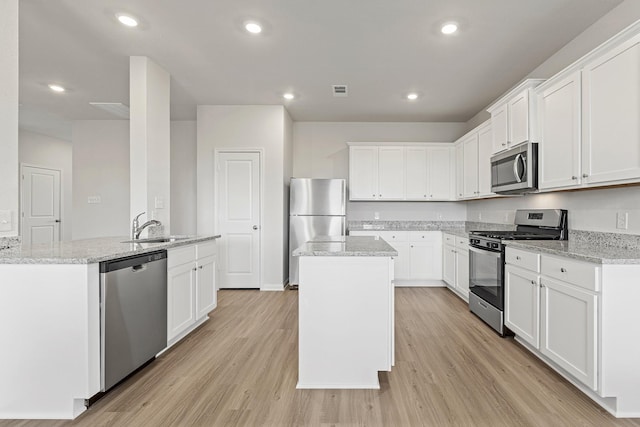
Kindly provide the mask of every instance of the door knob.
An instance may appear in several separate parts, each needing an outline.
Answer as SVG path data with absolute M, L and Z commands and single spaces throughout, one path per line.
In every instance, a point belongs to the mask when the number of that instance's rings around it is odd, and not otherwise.
M 257 225 L 253 225 L 252 229 L 253 227 L 253 230 L 258 230 L 258 226 Z
M 56 223 L 60 223 L 62 221 L 58 219 L 55 220 Z

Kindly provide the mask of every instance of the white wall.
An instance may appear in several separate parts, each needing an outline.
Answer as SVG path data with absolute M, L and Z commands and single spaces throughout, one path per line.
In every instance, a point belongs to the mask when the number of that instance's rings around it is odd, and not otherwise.
M 197 175 L 196 171 L 197 157 L 197 130 L 196 121 L 171 121 L 171 128 L 171 204 L 170 210 L 171 224 L 171 233 L 179 235 L 193 235 L 197 233 L 197 206 L 196 202 L 197 192 Z
M 129 120 L 96 120 L 94 121 L 77 121 L 73 123 L 72 138 L 73 160 L 73 206 L 72 239 L 80 239 L 94 237 L 121 236 L 129 236 L 129 213 L 130 185 L 129 174 Z M 88 196 L 101 196 L 101 204 L 87 204 Z
M 466 123 L 387 123 L 365 122 L 295 122 L 293 126 L 293 172 L 295 177 L 326 178 L 348 178 L 348 142 L 453 142 L 466 132 Z M 436 220 L 440 218 L 447 220 L 465 220 L 466 210 L 464 203 L 435 202 L 349 202 L 347 208 L 348 220 L 374 219 L 374 213 L 379 212 L 380 220 Z
M 18 0 L 0 0 L 0 50 L 2 57 L 0 64 L 0 198 L 0 211 L 9 211 L 11 219 L 10 229 L 6 230 L 0 229 L 0 236 L 18 236 L 18 208 L 19 198 L 18 163 L 19 159 L 18 148 L 18 14 Z
M 147 215 L 141 217 L 141 224 L 150 219 L 156 219 L 162 222 L 165 232 L 170 233 L 170 75 L 164 69 L 145 56 L 131 56 L 130 61 L 130 167 L 131 188 L 130 213 L 131 219 L 144 211 Z
M 71 240 L 72 232 L 72 146 L 71 142 L 29 131 L 20 128 L 19 135 L 19 160 L 20 164 L 61 170 L 61 240 Z
M 283 283 L 288 281 L 289 263 L 289 206 L 290 180 L 293 175 L 293 122 L 288 112 L 284 109 L 284 122 L 283 129 L 284 133 L 283 162 L 284 169 L 283 184 L 283 233 L 283 247 L 285 255 L 283 258 Z
M 214 149 L 262 148 L 264 152 L 263 165 L 264 222 L 262 225 L 263 267 L 263 289 L 271 289 L 282 288 L 285 275 L 283 257 L 287 256 L 283 243 L 283 235 L 285 231 L 283 223 L 283 202 L 284 160 L 284 125 L 286 112 L 282 106 L 197 106 L 197 228 L 198 234 L 216 234 L 214 195 L 215 191 L 214 158 Z

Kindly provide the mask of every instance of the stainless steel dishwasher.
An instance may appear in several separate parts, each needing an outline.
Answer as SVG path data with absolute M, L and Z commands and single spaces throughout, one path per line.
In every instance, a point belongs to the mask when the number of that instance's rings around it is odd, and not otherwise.
M 141 255 L 117 259 L 100 263 L 100 304 L 101 326 L 101 391 L 106 391 L 141 366 L 153 358 L 167 346 L 167 255 L 165 250 Z

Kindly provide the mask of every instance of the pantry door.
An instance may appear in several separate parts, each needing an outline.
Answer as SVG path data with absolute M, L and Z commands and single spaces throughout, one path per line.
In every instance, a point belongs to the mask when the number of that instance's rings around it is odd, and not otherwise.
M 221 235 L 219 241 L 220 257 L 219 288 L 260 288 L 261 232 L 261 152 L 217 152 L 217 210 L 218 229 Z
M 22 242 L 30 245 L 39 244 L 46 244 L 50 245 L 60 240 L 60 231 L 61 215 L 60 211 L 61 199 L 61 192 L 60 183 L 61 171 L 52 169 L 21 165 L 21 185 L 22 189 L 21 196 Z

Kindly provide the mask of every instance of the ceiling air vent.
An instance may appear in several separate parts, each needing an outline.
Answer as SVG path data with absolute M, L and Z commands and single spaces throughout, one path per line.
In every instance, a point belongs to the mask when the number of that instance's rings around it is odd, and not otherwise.
M 348 96 L 347 85 L 332 85 L 333 92 L 333 96 L 336 97 L 346 97 Z

